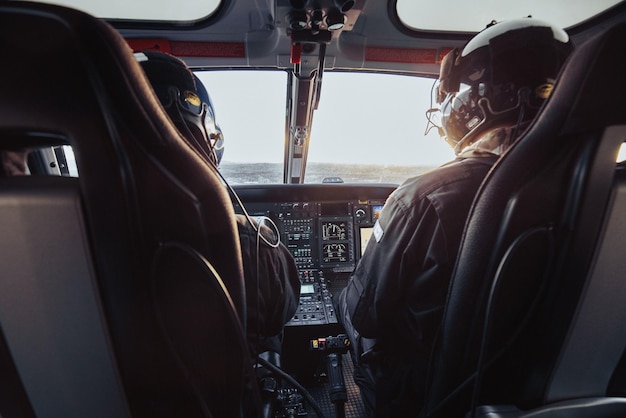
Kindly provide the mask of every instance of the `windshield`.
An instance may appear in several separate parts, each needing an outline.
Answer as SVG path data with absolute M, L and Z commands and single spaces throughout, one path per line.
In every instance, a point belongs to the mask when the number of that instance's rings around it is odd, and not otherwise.
M 430 106 L 430 93 L 433 83 L 432 79 L 385 74 L 325 72 L 318 109 L 314 113 L 305 179 L 305 183 L 338 182 L 354 183 L 359 182 L 397 183 L 452 159 L 455 155 L 434 130 L 425 136 L 426 119 L 425 112 Z M 225 150 L 220 170 L 230 184 L 256 183 L 281 183 L 283 178 L 287 73 L 282 71 L 230 71 L 197 72 L 208 89 L 215 107 L 216 118 L 225 136 Z

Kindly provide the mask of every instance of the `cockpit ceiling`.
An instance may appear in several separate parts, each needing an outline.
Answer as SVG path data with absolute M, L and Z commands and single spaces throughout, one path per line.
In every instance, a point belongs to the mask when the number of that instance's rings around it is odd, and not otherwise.
M 492 20 L 503 20 L 531 15 L 536 18 L 552 22 L 563 28 L 569 28 L 589 19 L 620 2 L 620 0 L 555 0 L 507 1 L 477 0 L 469 2 L 465 0 L 449 0 L 434 2 L 430 0 L 390 0 L 392 13 L 397 14 L 399 22 L 411 30 L 430 31 L 477 32 L 486 24 Z M 228 10 L 234 2 L 229 0 L 135 0 L 131 1 L 117 0 L 104 1 L 96 0 L 44 0 L 44 1 L 76 8 L 105 19 L 164 22 L 176 23 L 178 25 L 192 25 L 209 21 L 222 9 Z M 260 12 L 264 9 L 275 10 L 278 0 L 256 0 L 256 7 Z M 367 0 L 364 3 L 367 8 Z

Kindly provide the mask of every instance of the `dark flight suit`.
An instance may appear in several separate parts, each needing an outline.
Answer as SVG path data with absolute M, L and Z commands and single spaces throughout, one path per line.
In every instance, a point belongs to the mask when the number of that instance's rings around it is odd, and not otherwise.
M 241 245 L 245 282 L 247 306 L 247 340 L 253 355 L 267 351 L 281 352 L 281 344 L 283 327 L 295 313 L 298 305 L 300 292 L 300 282 L 298 272 L 293 257 L 282 243 L 274 248 L 265 243 L 257 237 L 257 233 L 243 215 L 236 215 Z M 265 238 L 271 243 L 276 243 L 276 237 L 269 227 L 262 226 L 261 230 Z
M 337 300 L 339 315 L 352 341 L 355 364 L 355 382 L 360 386 L 362 396 L 368 408 L 378 417 L 416 416 L 422 405 L 430 353 L 441 319 L 449 282 L 468 212 L 480 184 L 497 157 L 488 154 L 481 157 L 459 158 L 436 169 L 405 181 L 387 200 L 362 259 L 357 266 L 347 286 Z

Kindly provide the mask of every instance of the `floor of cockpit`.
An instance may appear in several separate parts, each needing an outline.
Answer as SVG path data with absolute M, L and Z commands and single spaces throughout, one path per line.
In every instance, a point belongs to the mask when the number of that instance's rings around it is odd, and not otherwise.
M 352 377 L 353 373 L 353 364 L 349 354 L 342 354 L 342 367 L 347 395 L 347 400 L 344 405 L 345 415 L 346 418 L 362 418 L 366 416 L 364 406 L 360 396 L 359 388 L 354 382 Z M 328 392 L 329 387 L 328 383 L 314 387 L 305 387 L 317 402 L 321 410 L 326 418 L 337 418 L 336 407 L 331 401 Z M 318 418 L 318 416 L 309 405 L 307 418 Z

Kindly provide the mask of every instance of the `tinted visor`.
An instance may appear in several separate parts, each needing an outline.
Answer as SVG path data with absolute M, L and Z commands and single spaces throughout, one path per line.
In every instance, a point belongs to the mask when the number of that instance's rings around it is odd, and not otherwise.
M 446 141 L 454 147 L 464 136 L 478 125 L 482 119 L 473 117 L 474 108 L 470 102 L 471 86 L 463 83 L 460 83 L 458 92 L 447 94 L 440 106 L 439 116 Z

